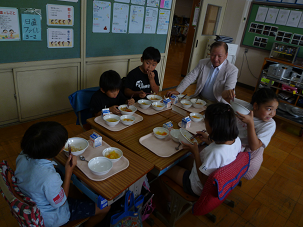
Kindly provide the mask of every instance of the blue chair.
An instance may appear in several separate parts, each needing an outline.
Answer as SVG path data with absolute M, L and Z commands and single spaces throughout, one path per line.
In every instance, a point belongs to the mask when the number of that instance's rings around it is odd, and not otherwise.
M 84 89 L 75 92 L 68 97 L 71 105 L 77 117 L 77 121 L 76 124 L 81 126 L 84 130 L 86 130 L 84 126 L 86 124 L 86 120 L 89 118 L 93 117 L 93 114 L 89 111 L 90 106 L 89 106 L 92 95 L 98 90 L 99 90 L 99 87 L 93 87 Z

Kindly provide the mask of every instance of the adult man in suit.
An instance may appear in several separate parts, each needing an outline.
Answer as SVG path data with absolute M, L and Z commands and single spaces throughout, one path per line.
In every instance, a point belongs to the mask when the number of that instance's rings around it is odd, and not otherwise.
M 228 55 L 228 47 L 226 43 L 222 42 L 216 42 L 211 45 L 210 50 L 210 59 L 201 59 L 198 64 L 181 82 L 175 91 L 168 91 L 166 96 L 170 96 L 173 94 L 177 95 L 182 93 L 190 84 L 197 80 L 197 85 L 195 93 L 190 97 L 195 97 L 200 96 L 205 100 L 211 103 L 216 102 L 228 102 L 235 97 L 234 89 L 236 85 L 238 71 L 237 67 L 232 64 L 226 59 Z

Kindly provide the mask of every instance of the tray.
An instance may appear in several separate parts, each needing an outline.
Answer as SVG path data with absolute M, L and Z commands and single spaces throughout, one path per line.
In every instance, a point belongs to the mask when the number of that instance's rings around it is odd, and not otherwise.
M 169 157 L 181 150 L 183 149 L 181 144 L 180 148 L 179 146 L 179 150 L 175 150 L 175 146 L 176 148 L 178 145 L 178 143 L 174 142 L 170 137 L 170 135 L 168 136 L 164 139 L 159 139 L 155 137 L 153 133 L 150 133 L 140 138 L 139 141 L 142 145 L 151 151 L 158 156 L 163 157 Z
M 137 123 L 143 120 L 143 117 L 135 113 L 133 115 L 135 118 L 135 120 L 133 124 L 131 125 L 125 125 L 121 122 L 119 122 L 116 126 L 112 127 L 108 126 L 101 116 L 96 117 L 94 120 L 96 123 L 102 126 L 111 131 L 120 131 Z
M 173 107 L 167 108 L 162 109 L 164 110 L 158 110 L 160 111 L 154 110 L 150 105 L 150 107 L 146 109 L 142 109 L 138 103 L 135 103 L 134 105 L 138 110 L 139 111 L 144 114 L 148 115 L 152 115 L 162 112 L 166 111 L 171 109 Z
M 192 125 L 188 128 L 185 129 L 193 134 L 196 134 L 197 131 L 207 130 L 206 129 L 204 120 L 199 121 L 201 122 L 193 122 L 192 120 L 191 124 Z M 181 120 L 178 124 L 179 127 L 181 127 Z
M 191 112 L 198 113 L 199 113 L 205 110 L 206 110 L 206 106 L 204 106 L 201 108 L 196 108 L 192 106 L 186 109 L 185 109 L 181 103 L 178 103 L 173 105 L 179 106 L 178 107 L 183 109 L 187 111 L 193 113 Z
M 107 174 L 99 176 L 92 173 L 88 167 L 88 162 L 80 160 L 79 156 L 77 156 L 77 167 L 90 179 L 94 181 L 102 181 L 112 176 L 125 169 L 129 166 L 129 160 L 123 156 L 120 160 L 114 163 L 112 168 Z M 103 156 L 102 152 L 105 148 L 112 147 L 106 143 L 107 142 L 102 141 L 102 146 L 101 146 L 94 148 L 89 145 L 88 147 L 82 155 L 88 161 L 95 157 Z M 65 152 L 65 155 L 68 156 L 68 152 Z

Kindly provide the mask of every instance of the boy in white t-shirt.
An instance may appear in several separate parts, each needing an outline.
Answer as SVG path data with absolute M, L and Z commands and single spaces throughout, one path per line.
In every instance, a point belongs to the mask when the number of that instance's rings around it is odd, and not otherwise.
M 208 106 L 205 115 L 205 122 L 206 130 L 209 136 L 203 132 L 198 132 L 201 139 L 206 142 L 212 141 L 209 145 L 200 152 L 196 143 L 193 145 L 183 143 L 183 148 L 191 151 L 194 158 L 192 168 L 189 167 L 185 168 L 176 165 L 164 173 L 178 184 L 183 187 L 183 190 L 187 193 L 196 196 L 200 196 L 204 185 L 209 175 L 214 171 L 219 168 L 229 164 L 235 160 L 237 155 L 241 149 L 241 142 L 238 136 L 238 131 L 236 123 L 236 118 L 234 112 L 228 104 L 221 103 L 217 103 Z
M 237 112 L 238 116 L 237 124 L 239 131 L 239 136 L 241 140 L 242 144 L 242 151 L 251 152 L 251 157 L 249 170 L 244 177 L 245 178 L 250 180 L 256 175 L 260 168 L 263 161 L 263 150 L 267 147 L 276 128 L 276 122 L 272 119 L 276 114 L 276 110 L 278 107 L 278 98 L 274 91 L 269 88 L 263 88 L 255 92 L 252 98 L 251 103 L 247 108 L 251 110 L 248 115 L 244 115 Z

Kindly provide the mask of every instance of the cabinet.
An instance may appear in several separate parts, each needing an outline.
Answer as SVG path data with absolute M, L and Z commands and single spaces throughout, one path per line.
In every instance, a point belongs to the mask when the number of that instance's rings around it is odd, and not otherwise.
M 270 58 L 265 58 L 263 64 L 260 75 L 257 82 L 256 86 L 255 91 L 260 88 L 265 87 L 269 87 L 275 91 L 279 98 L 279 106 L 276 115 L 277 117 L 301 127 L 300 136 L 303 136 L 303 66 L 295 65 L 289 62 L 279 60 Z

